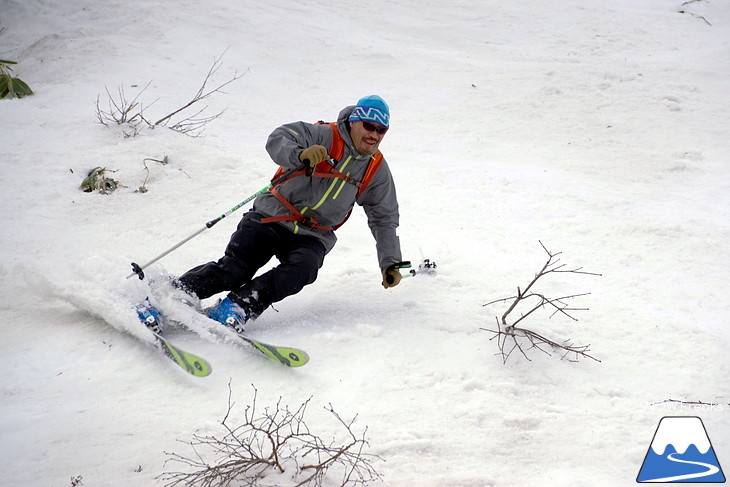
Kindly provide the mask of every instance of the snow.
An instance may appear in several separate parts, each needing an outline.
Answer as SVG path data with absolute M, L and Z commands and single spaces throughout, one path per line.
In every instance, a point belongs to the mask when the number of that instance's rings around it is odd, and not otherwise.
M 220 435 L 230 385 L 239 416 L 257 389 L 260 407 L 282 403 L 295 408 L 311 397 L 306 424 L 327 439 L 340 431 L 324 408 L 329 404 L 366 433 L 385 485 L 426 487 L 632 485 L 662 416 L 701 416 L 721 465 L 730 465 L 729 321 L 730 134 L 730 3 L 717 0 L 675 1 L 383 2 L 192 2 L 0 0 L 0 58 L 18 61 L 14 72 L 37 93 L 26 99 L 0 101 L 0 317 L 0 348 L 7 371 L 0 384 L 0 486 L 68 485 L 80 475 L 84 486 L 163 486 L 159 475 L 179 467 L 165 463 L 170 452 L 186 454 L 193 434 Z M 437 277 L 413 276 L 391 290 L 382 290 L 373 241 L 361 210 L 354 211 L 315 284 L 266 313 L 248 329 L 255 338 L 305 349 L 313 359 L 304 369 L 286 369 L 216 336 L 205 319 L 167 331 L 175 343 L 212 361 L 213 375 L 202 380 L 187 375 L 146 345 L 147 332 L 135 324 L 131 306 L 149 291 L 147 282 L 127 278 L 131 263 L 148 261 L 267 184 L 275 169 L 264 149 L 266 137 L 277 125 L 296 120 L 332 120 L 341 108 L 372 92 L 385 97 L 392 109 L 392 129 L 381 144 L 398 184 L 403 254 L 415 263 L 429 257 L 440 266 Z M 598 360 L 572 362 L 534 350 L 503 362 L 488 329 L 507 304 L 483 305 L 526 285 L 547 259 L 540 243 L 561 255 L 561 263 L 603 275 L 547 275 L 538 285 L 548 295 L 591 292 L 575 301 L 577 322 L 544 313 L 530 318 L 524 325 L 550 338 L 588 344 Z M 95 102 L 122 87 L 129 98 L 151 81 L 141 98 L 150 118 L 161 117 L 190 100 L 216 57 L 222 61 L 213 83 L 246 73 L 209 101 L 208 114 L 227 109 L 198 139 L 160 128 L 126 139 L 120 129 L 95 123 Z M 243 209 L 153 265 L 150 276 L 177 274 L 220 255 Z M 90 169 L 105 166 L 124 186 L 111 195 L 81 192 L 79 185 Z M 148 161 L 147 193 L 135 193 L 147 176 L 143 160 L 167 157 L 169 165 Z

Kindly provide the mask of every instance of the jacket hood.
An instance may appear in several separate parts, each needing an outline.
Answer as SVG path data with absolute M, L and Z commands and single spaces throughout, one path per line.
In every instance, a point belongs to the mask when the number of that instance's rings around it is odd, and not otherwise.
M 348 120 L 350 115 L 354 110 L 356 106 L 352 105 L 344 108 L 340 111 L 337 120 L 338 129 L 341 136 L 342 136 L 345 143 L 347 147 L 353 147 L 353 142 L 350 135 L 349 130 L 349 124 Z
M 354 111 L 355 107 L 354 105 L 351 105 L 344 108 L 339 112 L 338 119 L 337 118 L 338 123 L 346 122 L 349 118 L 350 114 Z

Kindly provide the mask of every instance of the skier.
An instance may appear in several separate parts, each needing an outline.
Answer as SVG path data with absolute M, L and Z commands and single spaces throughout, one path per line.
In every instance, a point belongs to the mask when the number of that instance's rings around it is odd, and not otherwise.
M 298 122 L 283 125 L 274 130 L 268 138 L 266 148 L 273 161 L 280 166 L 271 189 L 257 197 L 251 210 L 245 214 L 232 235 L 222 258 L 195 267 L 178 278 L 173 284 L 195 298 L 204 299 L 228 290 L 227 296 L 207 312 L 208 316 L 243 333 L 245 323 L 256 318 L 270 305 L 298 292 L 305 286 L 314 282 L 327 254 L 336 243 L 335 230 L 345 222 L 355 203 L 363 207 L 376 243 L 377 256 L 384 288 L 397 286 L 402 274 L 393 266 L 401 260 L 400 242 L 396 233 L 399 217 L 395 185 L 389 168 L 378 147 L 389 128 L 390 116 L 389 107 L 381 97 L 371 94 L 360 99 L 355 106 L 348 106 L 340 111 L 337 121 L 330 124 Z M 253 275 L 275 255 L 280 264 L 258 277 Z M 146 302 L 146 313 L 140 313 L 140 320 L 149 323 L 149 314 L 158 317 L 160 313 Z

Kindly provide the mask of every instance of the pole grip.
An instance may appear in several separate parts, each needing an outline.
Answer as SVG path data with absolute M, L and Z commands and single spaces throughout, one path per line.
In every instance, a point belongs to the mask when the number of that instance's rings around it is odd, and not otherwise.
M 411 261 L 402 261 L 397 263 L 389 265 L 386 269 L 386 274 L 385 279 L 388 284 L 393 284 L 394 281 L 394 277 L 388 273 L 388 271 L 405 268 L 411 268 Z

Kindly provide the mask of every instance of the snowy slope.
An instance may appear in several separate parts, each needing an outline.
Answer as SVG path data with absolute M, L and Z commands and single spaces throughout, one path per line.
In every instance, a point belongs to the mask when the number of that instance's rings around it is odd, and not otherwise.
M 28 99 L 0 101 L 0 347 L 7 371 L 0 383 L 0 486 L 63 486 L 81 475 L 84 486 L 161 486 L 168 452 L 189 453 L 185 443 L 195 434 L 219 434 L 231 385 L 239 414 L 258 389 L 258 404 L 273 406 L 278 399 L 294 408 L 311 397 L 308 424 L 326 438 L 338 433 L 324 407 L 329 405 L 367 431 L 372 452 L 386 460 L 376 465 L 387 486 L 632 486 L 662 415 L 701 415 L 721 465 L 730 466 L 729 312 L 730 160 L 730 4 L 720 0 L 687 2 L 648 1 L 398 2 L 191 2 L 0 0 L 0 58 L 19 61 L 14 71 L 37 92 Z M 275 169 L 263 147 L 270 130 L 287 121 L 333 119 L 341 108 L 372 92 L 391 104 L 392 128 L 381 145 L 398 183 L 403 254 L 414 262 L 429 257 L 440 265 L 437 277 L 413 277 L 387 293 L 380 285 L 374 246 L 361 211 L 355 210 L 315 284 L 264 314 L 249 330 L 260 339 L 307 349 L 313 361 L 302 369 L 286 370 L 243 348 L 218 341 L 202 327 L 167 331 L 186 349 L 209 358 L 215 372 L 205 380 L 188 377 L 149 348 L 129 306 L 148 293 L 147 283 L 127 278 L 130 261 L 146 262 L 266 184 Z M 543 313 L 527 322 L 538 333 L 586 345 L 599 360 L 573 363 L 532 350 L 529 361 L 516 354 L 504 366 L 489 332 L 506 305 L 481 306 L 525 286 L 546 260 L 540 240 L 569 266 L 601 273 L 603 277 L 564 274 L 546 277 L 540 290 L 551 295 L 591 292 L 576 302 L 578 323 Z M 209 112 L 228 109 L 199 139 L 158 128 L 127 139 L 119 128 L 95 124 L 95 102 L 121 86 L 129 97 L 151 82 L 141 97 L 151 119 L 166 114 L 190 100 L 213 62 L 225 52 L 215 83 L 246 73 L 209 102 Z M 218 258 L 240 215 L 236 214 L 166 257 L 150 274 L 179 274 L 196 264 Z M 77 189 L 88 170 L 106 166 L 124 186 L 109 197 Z M 142 160 L 168 156 L 169 165 L 148 162 L 147 194 L 134 193 L 147 177 Z M 653 403 L 668 399 L 720 403 L 714 407 Z

